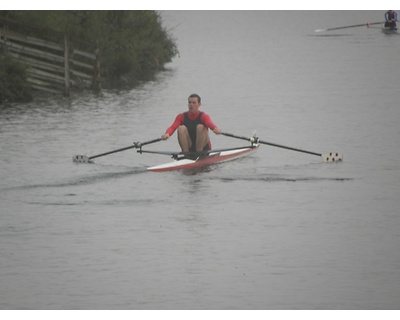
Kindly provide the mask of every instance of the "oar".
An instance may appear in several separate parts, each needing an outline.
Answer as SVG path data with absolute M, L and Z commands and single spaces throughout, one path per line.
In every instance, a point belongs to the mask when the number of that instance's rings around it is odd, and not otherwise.
M 142 143 L 138 142 L 134 142 L 133 145 L 118 149 L 107 152 L 92 156 L 81 155 L 77 155 L 73 156 L 73 162 L 78 163 L 93 163 L 93 159 L 103 156 L 115 153 L 134 148 L 139 148 L 139 150 L 142 146 L 157 142 L 163 140 L 160 138 L 159 138 Z
M 369 23 L 369 22 L 367 23 L 360 24 L 354 25 L 346 26 L 330 28 L 322 29 L 317 29 L 313 32 L 321 32 L 334 30 L 350 28 L 359 27 L 367 26 L 368 27 L 372 25 L 382 24 L 385 22 L 377 22 Z
M 246 138 L 248 137 L 238 136 L 233 134 L 221 132 L 223 133 L 220 133 L 226 136 L 244 140 L 249 141 L 252 143 L 259 143 L 272 146 L 286 149 L 299 152 L 305 153 L 322 157 L 323 162 L 333 162 L 342 161 L 343 159 L 343 155 L 335 152 L 336 153 L 332 152 L 324 154 L 314 152 L 296 148 L 286 146 L 274 143 L 264 141 L 260 140 L 256 137 Z

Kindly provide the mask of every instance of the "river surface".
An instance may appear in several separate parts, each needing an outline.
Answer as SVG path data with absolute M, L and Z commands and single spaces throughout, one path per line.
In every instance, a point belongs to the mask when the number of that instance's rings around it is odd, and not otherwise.
M 279 309 L 400 309 L 400 136 L 399 69 L 400 35 L 384 35 L 378 26 L 345 29 L 315 34 L 315 29 L 382 21 L 384 11 L 163 11 L 163 23 L 177 41 L 180 54 L 154 80 L 129 91 L 106 91 L 100 96 L 86 94 L 63 98 L 38 98 L 33 103 L 8 105 L 0 107 L 0 284 L 0 309 Z M 203 97 L 201 107 L 223 131 L 250 137 L 255 129 L 261 140 L 322 153 L 332 151 L 344 153 L 343 163 L 325 163 L 317 156 L 264 145 L 249 157 L 211 167 L 198 172 L 148 173 L 145 167 L 171 161 L 166 155 L 139 154 L 133 149 L 97 158 L 94 164 L 72 164 L 72 156 L 79 154 L 94 155 L 160 137 L 178 113 L 187 110 L 187 96 L 195 92 Z M 214 149 L 247 144 L 243 141 L 210 133 Z M 169 140 L 146 146 L 146 150 L 179 151 L 175 133 Z

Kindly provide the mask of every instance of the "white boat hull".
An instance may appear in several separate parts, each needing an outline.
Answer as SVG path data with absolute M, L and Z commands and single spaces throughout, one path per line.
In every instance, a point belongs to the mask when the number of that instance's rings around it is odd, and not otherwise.
M 171 162 L 147 168 L 148 171 L 155 172 L 161 172 L 179 170 L 185 170 L 202 167 L 239 158 L 246 156 L 254 152 L 259 148 L 259 143 L 252 146 L 229 150 L 221 151 L 210 152 L 207 156 L 198 158 L 194 160 L 189 159 L 185 158 L 180 160 L 175 160 Z

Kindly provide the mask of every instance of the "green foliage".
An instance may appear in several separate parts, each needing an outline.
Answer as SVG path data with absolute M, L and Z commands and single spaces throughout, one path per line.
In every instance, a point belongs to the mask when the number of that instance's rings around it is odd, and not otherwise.
M 84 50 L 94 51 L 95 47 L 99 48 L 103 82 L 103 87 L 133 86 L 137 81 L 146 80 L 154 76 L 157 71 L 162 70 L 165 64 L 171 61 L 178 52 L 175 42 L 162 26 L 161 18 L 157 12 L 153 11 L 106 11 L 68 10 L 70 11 L 10 11 L 4 12 L 8 18 L 16 20 L 30 27 L 30 32 L 40 32 L 43 37 L 43 32 L 38 30 L 44 28 L 60 33 L 67 32 L 72 46 Z
M 26 79 L 26 71 L 24 66 L 14 60 L 4 52 L 0 49 L 0 104 L 4 102 L 26 102 L 32 100 L 32 98 L 30 90 L 29 85 Z

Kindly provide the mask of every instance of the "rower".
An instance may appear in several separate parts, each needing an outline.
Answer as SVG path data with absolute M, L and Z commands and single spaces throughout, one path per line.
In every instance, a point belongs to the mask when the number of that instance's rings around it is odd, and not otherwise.
M 199 107 L 201 106 L 201 97 L 197 94 L 191 94 L 188 98 L 188 111 L 183 113 L 178 114 L 172 124 L 161 137 L 165 141 L 178 129 L 178 140 L 183 153 L 194 152 L 199 152 L 206 151 L 211 149 L 211 143 L 208 132 L 209 128 L 216 134 L 221 134 L 221 130 L 214 124 L 209 115 L 204 112 L 199 111 Z
M 397 12 L 393 10 L 388 10 L 385 14 L 385 18 L 386 22 L 385 23 L 385 27 L 388 27 L 392 29 L 397 29 L 396 20 L 397 22 Z

